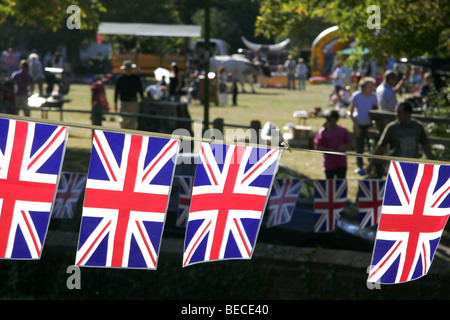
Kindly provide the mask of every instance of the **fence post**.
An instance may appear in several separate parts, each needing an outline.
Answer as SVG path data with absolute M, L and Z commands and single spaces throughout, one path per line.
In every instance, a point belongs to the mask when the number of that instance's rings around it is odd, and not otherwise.
M 222 118 L 216 118 L 215 120 L 214 118 L 213 124 L 212 122 L 213 128 L 219 130 L 223 135 L 224 127 L 224 119 Z
M 254 142 L 257 144 L 261 143 L 260 142 L 260 138 L 261 122 L 258 120 L 252 120 L 250 124 L 251 130 L 252 128 L 251 132 L 252 136 L 250 141 Z
M 101 126 L 102 124 L 102 113 L 103 107 L 99 104 L 95 103 L 92 108 L 91 115 L 91 117 L 92 125 Z

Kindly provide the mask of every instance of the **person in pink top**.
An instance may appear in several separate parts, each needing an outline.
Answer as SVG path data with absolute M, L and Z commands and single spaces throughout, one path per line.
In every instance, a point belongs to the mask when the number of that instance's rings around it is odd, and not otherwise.
M 344 127 L 338 124 L 339 114 L 336 110 L 332 110 L 327 117 L 327 121 L 317 134 L 314 140 L 315 150 L 339 152 L 346 152 L 352 144 L 351 136 L 348 130 Z M 347 157 L 344 155 L 337 155 L 329 153 L 323 153 L 323 169 L 325 173 L 326 179 L 345 179 L 347 170 Z

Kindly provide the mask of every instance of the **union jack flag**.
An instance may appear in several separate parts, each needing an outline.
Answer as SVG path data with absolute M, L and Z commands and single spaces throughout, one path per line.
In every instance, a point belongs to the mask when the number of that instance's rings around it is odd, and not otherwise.
M 271 227 L 273 226 L 287 223 L 291 220 L 300 191 L 303 184 L 303 181 L 295 179 L 276 179 L 274 181 L 269 199 L 269 203 L 268 207 L 269 211 L 269 215 L 266 227 Z
M 41 254 L 47 231 L 58 181 L 67 138 L 68 129 L 64 127 L 20 121 L 0 119 L 0 204 L 1 208 L 0 217 L 0 258 L 17 259 L 39 259 Z
M 384 200 L 373 252 L 371 268 L 367 282 L 375 282 L 387 284 L 400 283 L 416 279 L 423 276 L 428 272 L 442 233 L 450 213 L 450 166 L 422 164 L 391 162 L 386 183 Z
M 167 139 L 126 134 L 105 132 L 96 130 L 94 134 L 93 147 L 87 181 L 78 246 L 76 257 L 76 265 L 85 266 L 156 269 L 158 255 L 177 155 L 178 151 L 179 141 Z
M 70 172 L 62 172 L 60 178 L 53 211 L 52 218 L 73 218 L 74 211 L 85 185 L 87 175 L 83 174 Z
M 202 143 L 195 175 L 191 204 L 185 239 L 183 266 L 195 263 L 217 260 L 230 259 L 250 259 L 253 251 L 268 196 L 278 164 L 279 157 L 281 153 L 281 149 L 267 149 L 239 146 L 210 144 Z
M 329 232 L 335 230 L 336 222 L 339 219 L 340 215 L 344 208 L 347 200 L 347 180 L 343 179 L 329 179 L 325 180 L 314 180 L 314 211 L 315 219 L 314 232 Z
M 176 224 L 177 227 L 186 227 L 187 223 L 190 205 L 191 199 L 191 195 L 193 180 L 193 176 L 178 176 L 179 188 L 179 198 L 177 215 Z
M 358 204 L 359 208 L 360 228 L 362 229 L 373 226 L 378 224 L 382 206 L 384 193 L 385 180 L 375 179 L 365 179 L 358 181 Z

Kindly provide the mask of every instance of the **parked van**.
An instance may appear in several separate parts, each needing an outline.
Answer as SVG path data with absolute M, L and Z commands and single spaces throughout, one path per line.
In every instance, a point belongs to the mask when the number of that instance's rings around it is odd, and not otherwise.
M 210 50 L 210 56 L 219 55 L 228 55 L 228 51 L 226 43 L 223 40 L 219 39 L 213 39 L 215 38 L 209 40 L 210 44 L 209 46 Z M 199 39 L 195 41 L 191 44 L 191 49 L 196 51 L 199 52 L 203 52 L 205 47 L 205 39 Z

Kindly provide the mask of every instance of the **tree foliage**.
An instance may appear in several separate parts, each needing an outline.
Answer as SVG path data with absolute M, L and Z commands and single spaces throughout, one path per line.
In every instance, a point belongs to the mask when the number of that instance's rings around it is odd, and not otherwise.
M 76 5 L 80 8 L 81 20 L 81 29 L 95 29 L 98 23 L 99 14 L 106 10 L 100 1 L 94 0 L 48 0 L 44 1 L 26 0 L 3 0 L 0 6 L 0 23 L 4 23 L 8 17 L 13 17 L 17 25 L 21 26 L 26 25 L 30 25 L 45 30 L 49 30 L 55 32 L 62 28 L 66 28 L 66 21 L 70 15 L 67 12 L 67 8 L 72 5 Z
M 30 28 L 36 28 L 34 33 L 39 32 L 41 41 L 48 41 L 52 38 L 55 47 L 63 46 L 76 36 L 95 41 L 95 32 L 100 21 L 123 22 L 134 22 L 176 24 L 199 24 L 203 26 L 205 1 L 191 0 L 136 0 L 125 2 L 121 0 L 19 0 L 2 0 L 0 4 L 0 22 L 2 26 L 3 35 L 0 35 L 0 43 L 2 47 L 15 46 L 19 43 L 23 44 L 23 38 L 31 39 Z M 213 15 L 211 22 L 211 37 L 222 38 L 230 44 L 230 49 L 233 53 L 242 46 L 241 35 L 251 40 L 267 40 L 266 38 L 254 36 L 255 22 L 259 7 L 259 3 L 248 0 L 244 1 L 236 0 L 223 1 L 217 0 L 209 0 Z M 148 49 L 152 51 L 164 50 L 179 46 L 185 46 L 184 39 L 158 38 L 154 37 L 147 39 L 142 37 L 139 41 L 142 49 Z M 81 30 L 68 30 L 65 23 L 71 14 L 66 11 L 70 5 L 77 5 L 81 11 Z M 137 41 L 131 37 L 121 37 L 119 40 L 132 46 Z M 21 27 L 20 36 L 17 30 L 17 26 Z
M 373 58 L 383 59 L 388 56 L 394 58 L 417 56 L 444 56 L 448 54 L 450 47 L 450 25 L 448 17 L 450 13 L 450 8 L 447 1 L 439 0 L 435 1 L 427 0 L 404 0 L 394 1 L 380 0 L 376 1 L 370 0 L 335 0 L 331 1 L 309 0 L 260 0 L 260 11 L 256 24 L 257 33 L 267 36 L 271 34 L 288 34 L 293 28 L 297 28 L 314 17 L 319 17 L 338 26 L 344 37 L 354 37 L 359 43 L 360 47 L 370 48 Z M 367 8 L 373 4 L 380 9 L 380 29 L 369 28 L 367 22 L 371 18 L 372 12 L 367 13 Z

